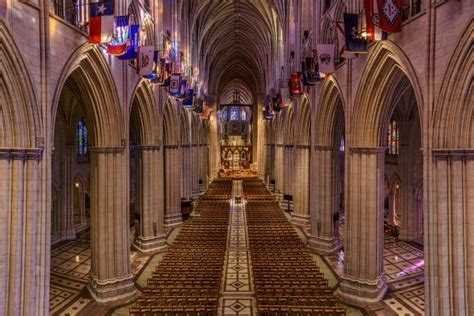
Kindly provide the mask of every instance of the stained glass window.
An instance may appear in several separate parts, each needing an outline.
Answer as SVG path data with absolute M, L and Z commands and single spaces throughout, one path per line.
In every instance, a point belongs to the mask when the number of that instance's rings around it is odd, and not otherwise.
M 228 112 L 227 108 L 224 108 L 222 115 L 223 119 L 223 121 L 227 121 L 228 119 Z
M 79 155 L 83 155 L 87 154 L 88 138 L 88 134 L 86 124 L 83 117 L 81 119 L 78 123 L 76 131 L 77 147 L 77 154 Z
M 234 105 L 231 109 L 230 118 L 231 121 L 235 121 L 239 120 L 239 107 L 235 106 Z
M 345 144 L 344 137 L 342 137 L 340 143 L 339 151 L 342 152 L 346 151 L 345 150 Z
M 243 109 L 241 115 L 241 119 L 242 121 L 246 121 L 247 117 L 246 119 L 247 114 L 245 110 L 246 109 Z
M 399 131 L 396 120 L 392 120 L 389 125 L 388 131 L 387 134 L 387 148 L 388 154 L 393 155 L 398 155 L 399 153 L 399 140 L 400 142 L 399 135 Z

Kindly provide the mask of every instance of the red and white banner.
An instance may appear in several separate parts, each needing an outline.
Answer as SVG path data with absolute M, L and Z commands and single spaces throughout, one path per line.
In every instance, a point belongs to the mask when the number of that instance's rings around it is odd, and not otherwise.
M 377 0 L 364 0 L 364 5 L 366 20 L 366 26 L 367 38 L 372 41 L 376 41 L 383 40 L 384 35 L 382 30 L 379 26 L 379 18 L 378 5 Z
M 105 1 L 101 2 L 90 3 L 90 33 L 89 31 L 90 39 L 90 43 L 99 44 L 104 44 L 109 42 L 113 39 L 114 33 L 114 1 Z
M 377 0 L 378 8 L 379 25 L 382 30 L 389 33 L 396 33 L 401 31 L 402 23 L 402 0 Z

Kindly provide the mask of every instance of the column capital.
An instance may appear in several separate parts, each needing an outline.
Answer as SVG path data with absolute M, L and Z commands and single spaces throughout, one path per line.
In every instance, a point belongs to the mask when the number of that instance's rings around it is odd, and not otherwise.
M 350 148 L 349 146 L 350 153 L 359 154 L 375 154 L 382 153 L 386 151 L 386 147 L 368 146 L 351 146 Z
M 432 152 L 434 156 L 474 156 L 474 149 L 463 149 L 445 148 L 436 148 L 438 149 L 433 149 Z
M 180 145 L 178 144 L 166 144 L 162 146 L 165 148 L 163 149 L 176 149 L 180 147 Z
M 125 147 L 126 146 L 112 146 L 108 147 L 89 147 L 88 149 L 91 153 L 96 154 L 112 154 L 121 153 L 124 151 Z
M 339 150 L 339 148 L 338 146 L 326 145 L 315 145 L 313 146 L 315 151 L 335 151 Z
M 4 148 L 0 147 L 0 159 L 5 160 L 38 160 L 42 157 L 43 149 L 41 148 Z
M 161 144 L 157 144 L 159 145 L 137 145 L 134 147 L 138 150 L 145 151 L 159 151 L 161 148 Z

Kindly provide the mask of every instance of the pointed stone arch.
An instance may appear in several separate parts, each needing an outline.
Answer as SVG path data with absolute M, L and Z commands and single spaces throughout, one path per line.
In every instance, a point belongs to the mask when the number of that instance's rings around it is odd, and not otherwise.
M 345 208 L 346 212 L 344 248 L 345 252 L 344 270 L 340 291 L 342 299 L 356 303 L 381 301 L 387 291 L 386 276 L 383 268 L 384 228 L 383 212 L 384 206 L 384 178 L 386 137 L 386 128 L 398 102 L 393 102 L 397 97 L 397 92 L 412 88 L 419 113 L 423 113 L 422 108 L 424 104 L 419 81 L 410 61 L 401 49 L 390 40 L 376 43 L 370 52 L 356 92 L 349 133 L 345 155 L 346 161 Z M 422 121 L 421 128 L 423 133 L 424 126 Z
M 310 99 L 306 93 L 302 96 L 301 101 L 297 114 L 297 121 L 298 119 L 297 126 L 295 132 L 295 145 L 309 145 L 311 141 L 311 108 Z
M 143 146 L 159 146 L 161 143 L 161 132 L 159 126 L 160 118 L 155 101 L 152 84 L 150 84 L 148 80 L 142 79 L 137 84 L 134 91 L 130 108 L 130 114 L 129 116 L 131 125 L 133 126 L 138 135 L 132 135 L 137 138 L 132 141 Z
M 431 177 L 424 184 L 424 197 L 428 202 L 425 211 L 425 232 L 429 237 L 425 254 L 428 277 L 425 285 L 426 291 L 425 313 L 468 315 L 474 312 L 474 268 L 468 263 L 474 260 L 474 241 L 473 234 L 474 216 L 472 211 L 474 207 L 473 193 L 474 165 L 474 92 L 473 86 L 474 76 L 474 22 L 471 20 L 459 40 L 448 64 L 446 74 L 442 83 L 430 126 L 433 130 L 432 148 L 430 165 Z
M 474 91 L 473 87 L 474 75 L 474 23 L 472 20 L 461 37 L 447 67 L 446 74 L 442 83 L 432 124 L 434 126 L 433 143 L 433 148 L 448 149 L 458 149 L 467 148 L 474 149 Z
M 79 47 L 68 60 L 60 77 L 53 96 L 52 111 L 53 115 L 52 126 L 54 126 L 63 88 L 68 85 L 77 91 L 82 91 L 81 100 L 85 109 L 86 117 L 87 121 L 90 122 L 90 136 L 91 144 L 96 147 L 123 147 L 124 131 L 122 120 L 123 116 L 117 91 L 113 77 L 108 65 L 98 47 L 87 43 Z
M 164 121 L 164 144 L 169 145 L 175 145 L 179 144 L 180 140 L 180 135 L 178 126 L 180 126 L 180 122 L 178 118 L 177 107 L 172 97 L 168 97 L 165 102 L 165 108 L 163 117 Z
M 8 28 L 3 21 L 0 21 L 0 103 L 1 107 L 0 116 L 0 147 L 9 148 L 28 148 L 43 147 L 44 143 L 43 134 L 44 132 L 40 112 L 35 94 L 35 90 L 26 64 L 19 49 L 16 45 L 12 36 Z
M 340 142 L 341 133 L 344 129 L 344 104 L 343 95 L 337 81 L 333 76 L 324 81 L 321 91 L 317 109 L 316 110 L 314 127 L 315 125 L 315 142 L 316 146 L 338 146 Z
M 390 102 L 396 90 L 400 89 L 400 85 L 406 85 L 408 81 L 414 93 L 419 114 L 423 113 L 422 108 L 424 103 L 420 85 L 414 69 L 409 59 L 399 47 L 389 40 L 377 43 L 370 53 L 368 58 L 356 93 L 352 118 L 350 138 L 349 142 L 352 147 L 381 147 L 385 146 L 384 142 L 385 128 L 388 121 L 396 105 L 396 102 Z M 424 127 L 423 122 L 421 122 L 422 134 L 423 136 Z

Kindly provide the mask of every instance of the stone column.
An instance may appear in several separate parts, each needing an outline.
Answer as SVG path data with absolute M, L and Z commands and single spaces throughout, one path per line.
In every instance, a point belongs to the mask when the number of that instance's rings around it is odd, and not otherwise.
M 386 278 L 383 268 L 384 228 L 383 208 L 384 162 L 385 148 L 379 147 L 351 147 L 348 156 L 348 174 L 346 178 L 348 182 L 345 203 L 346 216 L 345 225 L 345 244 L 344 271 L 341 279 L 340 290 L 341 297 L 347 301 L 361 304 L 381 301 L 387 289 Z
M 66 145 L 64 149 L 64 154 L 62 155 L 61 168 L 61 192 L 62 190 L 61 199 L 60 216 L 61 236 L 61 240 L 74 240 L 76 237 L 74 225 L 74 195 L 73 170 L 76 159 L 76 147 L 73 145 Z
M 200 149 L 198 144 L 192 144 L 191 150 L 192 154 L 191 157 L 192 167 L 193 165 L 192 171 L 193 169 L 192 176 L 192 192 L 191 197 L 193 200 L 198 198 L 199 196 L 199 186 L 200 164 L 201 159 L 200 154 Z
M 293 182 L 294 190 L 294 212 L 292 215 L 292 222 L 305 228 L 309 228 L 310 223 L 309 204 L 309 171 L 310 149 L 310 145 L 295 145 L 295 161 L 293 170 L 295 174 Z
M 338 171 L 339 165 L 339 147 L 319 145 L 314 147 L 314 159 L 312 159 L 311 193 L 313 194 L 311 201 L 311 234 L 308 241 L 309 246 L 317 252 L 321 254 L 331 254 L 338 250 L 342 247 L 339 236 L 339 230 L 338 223 L 335 219 L 339 212 L 338 207 L 339 198 L 338 183 L 340 175 Z
M 266 163 L 265 170 L 267 186 L 269 186 L 271 180 L 275 180 L 274 170 L 275 158 L 275 144 L 267 144 Z M 274 186 L 272 190 L 275 190 Z
M 433 164 L 429 166 L 432 171 L 432 180 L 425 184 L 431 189 L 429 193 L 430 203 L 424 212 L 427 216 L 425 223 L 425 267 L 426 283 L 425 287 L 428 293 L 425 314 L 430 315 L 472 315 L 474 311 L 474 175 L 474 149 L 460 150 L 439 149 L 433 151 Z
M 127 171 L 128 163 L 128 158 L 122 147 L 96 147 L 90 148 L 91 158 L 91 255 L 91 264 L 90 281 L 88 287 L 90 294 L 97 302 L 104 303 L 129 298 L 135 294 L 133 279 L 130 263 L 129 224 L 129 210 L 127 189 L 128 175 Z
M 164 152 L 165 156 L 164 163 L 165 185 L 164 189 L 165 193 L 165 230 L 168 231 L 174 227 L 182 224 L 181 203 L 181 154 L 179 145 L 175 144 L 176 145 L 164 145 Z
M 137 208 L 140 214 L 140 233 L 135 238 L 133 245 L 142 252 L 147 253 L 161 251 L 166 247 L 166 236 L 164 226 L 164 199 L 162 187 L 163 170 L 160 161 L 161 155 L 160 146 L 150 146 L 142 145 L 136 147 L 137 163 L 137 188 L 136 192 L 137 198 Z
M 42 149 L 1 148 L 0 153 L 0 210 L 0 230 L 2 234 L 0 241 L 0 292 L 0 315 L 33 315 L 38 313 L 37 308 L 41 303 L 36 291 L 46 289 L 40 286 L 44 267 L 42 263 L 45 242 L 49 242 L 48 229 L 45 225 L 49 225 L 51 221 L 44 222 L 41 208 L 40 193 L 41 182 L 40 171 L 40 166 L 42 158 Z
M 416 185 L 417 183 L 416 178 L 417 174 L 423 172 L 415 169 L 419 168 L 415 160 L 415 154 L 410 151 L 418 150 L 407 146 L 400 146 L 399 164 L 401 173 L 400 201 L 401 222 L 400 225 L 400 234 L 399 238 L 405 240 L 413 240 L 419 238 L 421 235 L 418 225 L 419 221 L 420 221 L 419 214 L 417 207 L 417 189 Z
M 274 171 L 275 188 L 275 192 L 281 196 L 282 196 L 284 188 L 284 163 L 283 144 L 275 144 L 275 158 L 273 167 Z
M 282 169 L 283 178 L 282 176 L 283 182 L 283 189 L 282 194 L 285 195 L 293 195 L 294 172 L 293 155 L 294 145 L 290 144 L 285 144 L 283 151 L 283 162 Z M 294 196 L 292 201 L 285 200 L 283 196 L 281 204 L 281 208 L 285 210 L 289 208 L 293 211 Z

